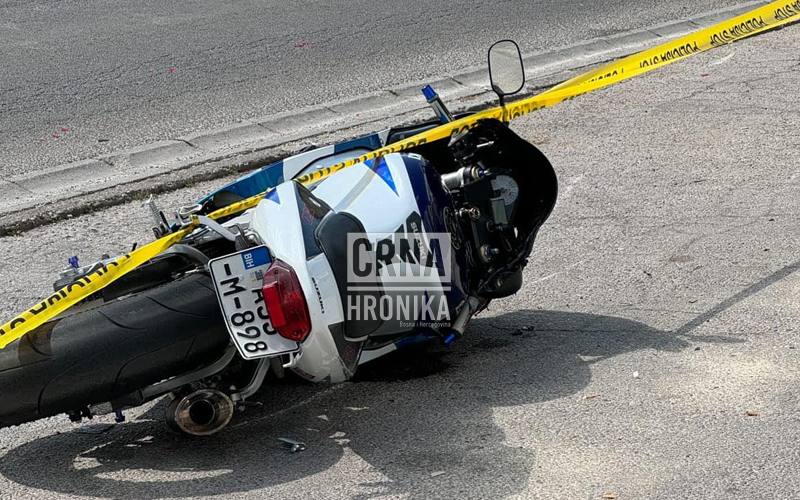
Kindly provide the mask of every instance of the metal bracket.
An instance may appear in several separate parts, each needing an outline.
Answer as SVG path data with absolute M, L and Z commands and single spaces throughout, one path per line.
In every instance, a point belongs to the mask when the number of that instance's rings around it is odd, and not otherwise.
M 226 367 L 233 359 L 237 353 L 236 349 L 233 345 L 229 345 L 222 357 L 215 362 L 199 370 L 181 375 L 165 381 L 154 384 L 144 388 L 139 391 L 143 401 L 147 401 L 154 397 L 167 393 L 174 389 L 203 378 L 208 377 L 217 373 Z
M 270 364 L 270 358 L 261 358 L 251 380 L 242 390 L 230 395 L 232 401 L 236 402 L 244 400 L 256 393 L 260 388 L 269 370 Z
M 302 357 L 303 351 L 294 351 L 296 352 L 289 353 L 290 361 L 282 365 L 284 369 L 291 369 L 297 366 L 299 362 Z
M 277 357 L 271 358 L 261 358 L 255 371 L 249 383 L 242 390 L 229 395 L 234 402 L 241 402 L 250 397 L 258 391 L 262 385 L 272 363 Z M 302 351 L 289 353 L 290 361 L 281 365 L 282 369 L 291 368 L 295 367 L 302 356 Z M 280 363 L 279 358 L 277 363 Z
M 235 243 L 237 235 L 221 225 L 212 219 L 206 216 L 201 216 L 193 215 L 192 218 L 197 220 L 200 226 L 204 226 L 226 239 Z
M 199 204 L 195 204 L 187 206 L 180 207 L 176 215 L 178 219 L 182 221 L 185 220 L 189 220 L 193 214 L 194 215 L 204 208 Z

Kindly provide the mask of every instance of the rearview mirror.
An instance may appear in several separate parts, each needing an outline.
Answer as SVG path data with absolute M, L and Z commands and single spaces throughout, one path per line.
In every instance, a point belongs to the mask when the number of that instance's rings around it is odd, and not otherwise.
M 499 97 L 502 104 L 504 96 L 512 95 L 521 91 L 525 83 L 525 76 L 521 53 L 518 44 L 512 40 L 502 40 L 495 43 L 489 48 L 488 57 L 490 80 L 492 89 Z

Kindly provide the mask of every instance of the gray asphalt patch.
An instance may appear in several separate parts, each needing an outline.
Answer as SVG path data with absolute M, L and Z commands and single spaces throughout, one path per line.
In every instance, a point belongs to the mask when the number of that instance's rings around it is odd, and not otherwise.
M 379 128 L 408 124 L 409 112 L 424 116 L 425 104 L 418 94 L 423 82 L 415 82 L 370 93 L 354 98 L 251 119 L 244 123 L 191 133 L 175 140 L 167 140 L 104 154 L 91 161 L 83 161 L 27 172 L 21 175 L 6 175 L 5 180 L 24 189 L 0 200 L 0 234 L 27 229 L 41 222 L 58 218 L 67 214 L 50 206 L 62 200 L 101 194 L 112 187 L 145 181 L 163 191 L 160 182 L 171 172 L 190 169 L 215 161 L 256 153 L 264 159 L 276 156 L 278 148 L 285 148 L 288 143 L 300 140 L 314 141 L 322 134 L 336 133 L 335 142 L 344 139 L 353 127 L 380 121 Z M 694 18 L 612 35 L 533 53 L 526 57 L 529 79 L 527 91 L 522 95 L 529 95 L 572 73 L 628 54 L 750 9 L 761 2 L 751 2 Z M 489 91 L 486 69 L 483 64 L 435 80 L 436 88 L 454 111 L 473 110 L 494 104 L 495 96 Z M 80 213 L 92 206 L 78 199 L 69 212 Z M 104 201 L 106 205 L 124 200 L 109 194 Z M 248 161 L 237 166 L 262 164 L 266 162 Z
M 51 10 L 40 0 L 0 3 L 0 95 L 0 150 L 4 151 L 0 177 L 12 176 L 208 130 L 248 122 L 259 117 L 345 99 L 411 82 L 429 80 L 484 63 L 486 47 L 505 36 L 518 39 L 527 53 L 672 20 L 739 4 L 742 0 L 639 0 L 607 0 L 601 4 L 568 0 L 545 0 L 533 2 L 467 0 L 452 4 L 410 0 L 402 3 L 354 0 L 324 4 L 320 2 L 247 1 L 234 3 L 196 0 L 190 6 L 146 0 L 130 3 L 64 0 Z

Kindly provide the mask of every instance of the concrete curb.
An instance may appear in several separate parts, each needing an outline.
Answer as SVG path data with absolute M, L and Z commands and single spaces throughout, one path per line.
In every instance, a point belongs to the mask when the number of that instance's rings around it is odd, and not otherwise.
M 131 193 L 123 187 L 147 180 L 150 191 L 164 192 L 158 178 L 168 185 L 180 187 L 171 174 L 215 162 L 229 163 L 216 177 L 260 167 L 289 152 L 277 150 L 298 141 L 325 137 L 328 142 L 343 139 L 343 131 L 380 120 L 381 127 L 406 124 L 397 118 L 427 107 L 419 89 L 429 82 L 455 112 L 485 108 L 496 99 L 488 87 L 487 69 L 481 65 L 432 81 L 418 82 L 345 100 L 264 117 L 232 126 L 216 129 L 109 154 L 99 157 L 0 180 L 0 236 L 32 228 L 69 215 L 128 201 L 120 192 Z M 748 11 L 767 2 L 757 1 L 703 14 L 698 16 L 577 43 L 567 46 L 525 55 L 524 60 L 529 82 L 524 94 L 532 95 L 542 88 L 570 78 L 583 69 L 617 59 Z M 92 194 L 93 203 L 85 205 L 78 199 Z M 203 179 L 215 178 L 213 173 L 207 173 Z M 64 201 L 75 200 L 72 208 Z M 247 161 L 234 160 L 247 156 Z

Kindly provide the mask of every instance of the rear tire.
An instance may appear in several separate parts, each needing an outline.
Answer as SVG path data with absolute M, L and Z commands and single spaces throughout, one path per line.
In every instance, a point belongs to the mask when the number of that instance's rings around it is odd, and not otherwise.
M 219 358 L 230 341 L 210 279 L 206 274 L 190 274 L 167 284 L 47 323 L 0 350 L 0 427 L 14 425 L 114 400 L 154 383 L 204 366 Z

